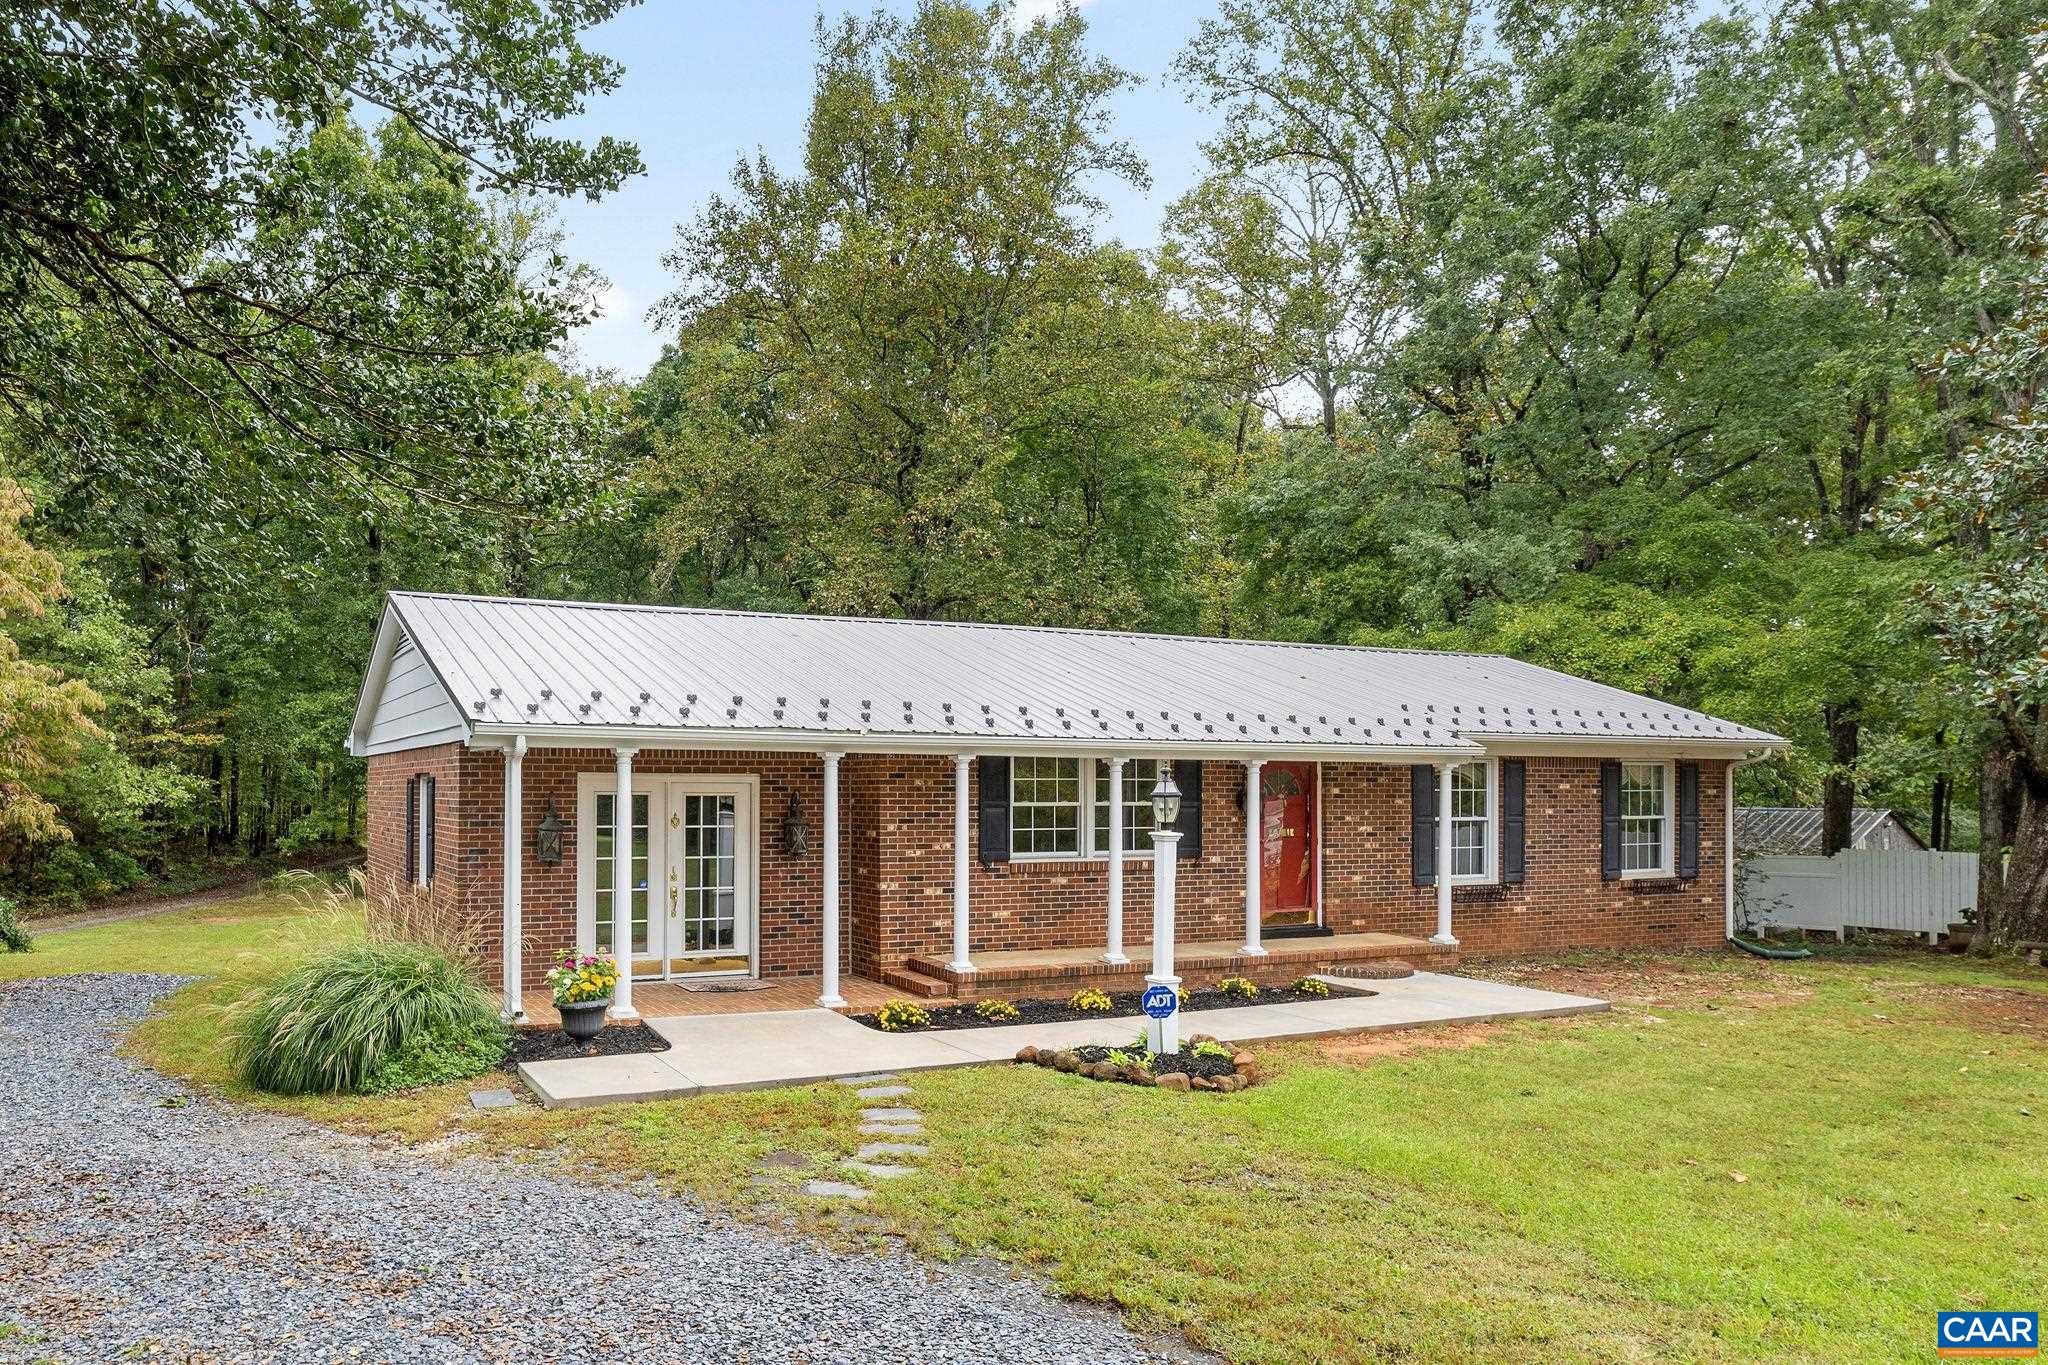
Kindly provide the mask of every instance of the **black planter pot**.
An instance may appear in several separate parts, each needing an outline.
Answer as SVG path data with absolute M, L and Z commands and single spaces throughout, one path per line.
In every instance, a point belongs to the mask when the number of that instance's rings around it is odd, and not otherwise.
M 558 1005 L 563 1030 L 573 1041 L 584 1042 L 596 1036 L 605 1025 L 607 1011 L 612 1001 L 608 998 L 604 1000 Z

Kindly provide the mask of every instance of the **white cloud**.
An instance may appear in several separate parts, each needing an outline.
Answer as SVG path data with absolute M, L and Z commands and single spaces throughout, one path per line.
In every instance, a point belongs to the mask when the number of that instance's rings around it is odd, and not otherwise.
M 1014 29 L 1021 31 L 1040 19 L 1051 19 L 1056 17 L 1065 4 L 1071 4 L 1076 10 L 1088 8 L 1095 0 L 1017 0 L 1009 15 L 1009 22 Z

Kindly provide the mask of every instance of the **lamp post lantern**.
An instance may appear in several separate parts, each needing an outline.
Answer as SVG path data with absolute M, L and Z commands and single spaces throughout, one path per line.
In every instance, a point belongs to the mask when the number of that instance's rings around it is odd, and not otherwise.
M 1178 1011 L 1179 977 L 1174 974 L 1175 890 L 1179 833 L 1174 827 L 1180 814 L 1181 794 L 1172 779 L 1170 762 L 1163 760 L 1158 763 L 1158 778 L 1150 797 L 1153 813 L 1153 956 L 1151 973 L 1146 977 L 1145 1006 L 1148 1018 L 1148 1045 L 1154 1054 L 1179 1052 Z

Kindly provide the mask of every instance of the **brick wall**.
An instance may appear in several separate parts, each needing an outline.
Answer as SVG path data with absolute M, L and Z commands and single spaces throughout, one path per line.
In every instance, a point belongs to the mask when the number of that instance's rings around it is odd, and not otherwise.
M 1512 888 L 1459 888 L 1454 898 L 1454 931 L 1468 952 L 1521 952 L 1585 946 L 1710 946 L 1722 938 L 1723 817 L 1727 764 L 1701 763 L 1701 877 L 1691 882 L 1602 882 L 1599 875 L 1598 762 L 1592 759 L 1530 758 L 1527 769 L 1527 882 Z M 948 756 L 851 755 L 841 763 L 843 965 L 866 975 L 920 953 L 947 953 L 951 945 L 953 762 Z M 442 826 L 434 894 L 460 906 L 480 935 L 495 976 L 502 901 L 502 754 L 447 745 L 370 759 L 369 872 L 375 887 L 402 881 L 404 781 L 418 771 L 437 775 Z M 823 762 L 813 755 L 645 750 L 635 760 L 636 774 L 752 773 L 760 778 L 760 959 L 763 975 L 813 974 L 819 966 Z M 1425 936 L 1434 930 L 1434 890 L 1410 883 L 1409 774 L 1404 765 L 1328 764 L 1321 769 L 1324 922 L 1337 931 L 1379 930 Z M 524 764 L 524 976 L 536 986 L 552 955 L 575 943 L 578 772 L 611 773 L 609 750 L 535 749 Z M 1098 944 L 1106 938 L 1107 864 L 1101 859 L 985 865 L 971 857 L 972 952 Z M 1203 857 L 1179 867 L 1178 930 L 1182 940 L 1234 939 L 1242 935 L 1244 877 L 1243 766 L 1221 762 L 1204 765 Z M 1125 861 L 1125 944 L 1150 943 L 1150 860 Z M 562 862 L 545 868 L 533 859 L 532 836 L 551 799 L 565 827 Z M 782 826 L 792 794 L 814 837 L 801 858 L 782 851 Z M 978 799 L 978 763 L 969 798 Z

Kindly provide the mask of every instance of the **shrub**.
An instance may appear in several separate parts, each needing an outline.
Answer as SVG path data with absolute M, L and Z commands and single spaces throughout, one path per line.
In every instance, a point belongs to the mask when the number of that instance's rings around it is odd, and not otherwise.
M 1217 987 L 1218 992 L 1227 997 L 1241 999 L 1255 999 L 1259 994 L 1259 988 L 1247 978 L 1234 976 L 1221 980 Z
M 1020 1012 L 1016 1006 L 1007 1000 L 991 998 L 979 1002 L 973 1007 L 976 1016 L 986 1021 L 1010 1021 L 1020 1017 Z
M 1113 1003 L 1109 996 L 1098 988 L 1088 987 L 1077 991 L 1067 1002 L 1069 1007 L 1077 1011 L 1095 1013 L 1107 1013 L 1113 1009 Z
M 1205 1038 L 1193 1044 L 1191 1051 L 1194 1056 L 1206 1058 L 1229 1058 L 1234 1056 L 1232 1049 L 1213 1039 Z
M 1289 991 L 1295 994 L 1319 997 L 1327 997 L 1332 993 L 1328 984 L 1314 977 L 1302 977 L 1290 984 Z
M 363 1092 L 377 1094 L 470 1079 L 492 1070 L 504 1060 L 508 1044 L 508 1029 L 494 1017 L 435 1030 L 419 1030 L 386 1056 L 364 1081 Z
M 284 1094 L 363 1092 L 384 1064 L 411 1048 L 415 1066 L 425 1051 L 438 1047 L 462 1049 L 498 1026 L 495 1001 L 476 985 L 459 962 L 433 947 L 406 942 L 372 941 L 343 948 L 307 963 L 272 981 L 240 1016 L 234 1029 L 234 1060 L 243 1080 L 254 1087 Z
M 0 950 L 17 953 L 34 951 L 32 938 L 19 921 L 14 903 L 5 897 L 0 897 Z
M 931 1023 L 929 1014 L 924 1008 L 908 1000 L 892 999 L 884 1004 L 876 1014 L 877 1025 L 885 1032 L 927 1027 Z

